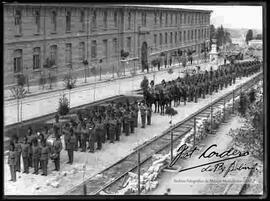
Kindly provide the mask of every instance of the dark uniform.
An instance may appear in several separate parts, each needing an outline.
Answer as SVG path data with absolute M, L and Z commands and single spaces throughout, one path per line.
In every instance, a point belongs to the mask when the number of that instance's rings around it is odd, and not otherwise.
M 17 155 L 16 168 L 15 167 L 16 171 L 20 172 L 21 170 L 21 153 L 22 151 L 21 144 L 17 142 L 17 144 L 15 141 L 14 145 L 15 147 L 15 151 Z
M 77 125 L 75 130 L 74 130 L 76 138 L 75 149 L 77 151 L 79 147 L 82 148 L 81 137 L 81 123 L 80 121 Z
M 103 126 L 101 122 L 97 122 L 95 125 L 95 130 L 97 145 L 97 150 L 101 150 L 102 146 L 102 142 L 103 130 Z
M 54 160 L 55 166 L 55 170 L 58 171 L 60 170 L 60 153 L 62 149 L 62 143 L 60 139 L 61 138 L 56 139 L 53 143 L 53 148 L 52 146 L 53 152 L 55 155 Z
M 34 138 L 35 137 L 31 134 L 32 135 L 27 135 L 27 141 L 30 147 L 30 152 L 28 160 L 29 159 L 28 165 L 30 166 L 28 167 L 33 167 L 32 154 L 32 147 L 31 149 L 32 145 L 32 142 Z
M 65 150 L 67 150 L 67 143 L 70 138 L 69 126 L 66 126 L 63 130 L 64 138 L 65 146 Z
M 29 171 L 29 165 L 30 149 L 30 145 L 27 143 L 23 143 L 22 145 L 21 143 L 22 153 L 23 163 L 24 169 L 23 173 L 27 173 L 28 175 Z
M 149 107 L 147 107 L 146 110 L 147 124 L 148 125 L 152 124 L 151 123 L 152 109 Z
M 39 145 L 38 147 L 37 143 L 36 145 L 33 145 L 32 150 L 32 154 L 33 154 L 32 156 L 33 160 L 34 170 L 33 174 L 38 174 L 38 167 L 40 159 L 41 154 L 41 150 Z
M 90 148 L 89 152 L 94 153 L 95 147 L 95 140 L 96 142 L 95 134 L 94 123 L 91 123 L 89 126 L 88 131 L 89 129 L 89 150 Z
M 196 100 L 194 100 L 196 104 L 198 101 L 198 99 L 199 89 L 197 85 L 198 84 L 195 84 L 194 89 L 194 98 Z
M 146 110 L 144 105 L 141 105 L 140 110 L 141 115 L 142 127 L 140 128 L 145 128 L 146 113 Z
M 134 133 L 135 122 L 136 120 L 135 121 L 136 115 L 135 108 L 132 108 L 130 115 L 131 116 L 130 121 L 130 129 L 131 133 Z
M 10 181 L 16 182 L 16 169 L 15 171 L 16 166 L 17 154 L 14 150 L 10 150 L 9 152 L 8 159 L 8 163 L 10 167 L 11 180 Z
M 73 159 L 75 147 L 76 139 L 75 135 L 71 134 L 71 135 L 67 143 L 67 149 L 69 161 L 67 162 L 71 164 L 73 163 Z
M 120 139 L 121 131 L 122 121 L 122 117 L 119 113 L 117 119 L 116 123 L 117 127 L 116 128 L 116 141 L 119 141 Z
M 82 127 L 81 132 L 81 138 L 82 144 L 82 148 L 81 152 L 85 152 L 86 150 L 86 144 L 88 137 L 89 134 L 87 129 L 86 126 L 84 127 Z
M 46 145 L 43 145 L 42 149 L 41 147 L 41 153 L 40 162 L 41 160 L 43 174 L 41 175 L 47 176 L 47 171 L 48 161 L 49 159 L 50 151 L 49 147 L 48 147 L 45 142 L 42 142 Z
M 128 111 L 126 111 L 123 118 L 124 128 L 124 132 L 126 136 L 129 136 L 130 128 L 130 115 Z
M 110 143 L 114 143 L 115 138 L 116 134 L 116 120 L 113 118 L 111 118 L 109 122 L 110 126 L 109 124 L 110 128 L 109 126 L 110 138 Z
M 134 104 L 135 110 L 135 116 L 134 127 L 138 127 L 138 114 L 139 110 L 137 102 Z

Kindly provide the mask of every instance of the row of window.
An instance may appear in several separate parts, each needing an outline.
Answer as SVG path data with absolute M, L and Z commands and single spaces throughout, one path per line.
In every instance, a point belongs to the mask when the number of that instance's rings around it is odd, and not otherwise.
M 169 21 L 169 14 L 165 12 L 165 26 L 173 25 L 173 15 L 175 19 L 174 21 L 175 25 L 179 24 L 190 24 L 188 25 L 203 24 L 210 23 L 209 15 L 197 14 L 199 13 L 189 14 L 181 13 L 176 14 L 170 13 L 170 24 Z M 22 19 L 21 10 L 16 10 L 15 13 L 15 21 L 14 19 L 15 25 L 16 35 L 22 35 Z M 41 21 L 40 10 L 35 10 L 34 15 L 35 33 L 39 35 L 40 31 Z M 56 11 L 51 11 L 51 32 L 56 34 L 57 30 L 57 15 Z M 65 29 L 66 33 L 71 32 L 71 11 L 66 11 L 65 22 Z M 97 29 L 97 12 L 93 11 L 91 18 L 91 30 L 94 31 Z M 85 31 L 85 22 L 86 18 L 85 15 L 85 11 L 81 10 L 80 13 L 80 31 Z M 108 28 L 108 11 L 104 10 L 102 14 L 103 20 L 103 28 L 106 29 Z M 147 13 L 142 11 L 141 16 L 141 23 L 143 27 L 147 27 Z M 131 12 L 128 12 L 127 21 L 127 29 L 130 30 L 131 28 L 131 24 L 132 16 Z M 114 10 L 113 17 L 114 23 L 114 27 L 118 27 L 118 12 Z M 163 12 L 159 12 L 159 16 L 160 28 L 163 24 Z M 154 22 L 156 26 L 158 23 L 158 14 L 156 11 L 154 14 Z M 121 21 L 123 21 L 124 16 L 121 14 Z
M 14 73 L 22 72 L 23 68 L 23 51 L 22 49 L 18 49 L 14 51 Z M 49 65 L 48 67 L 52 66 L 57 65 L 57 57 L 58 49 L 57 45 L 51 45 L 50 48 L 49 56 L 44 63 L 45 65 Z M 40 47 L 35 47 L 33 50 L 33 69 L 36 70 L 36 69 L 40 69 L 41 65 L 41 52 Z M 70 43 L 66 43 L 65 50 L 65 61 L 66 65 L 71 67 L 72 63 L 72 44 Z M 79 45 L 79 57 L 80 61 L 82 61 L 86 60 L 86 47 L 85 42 L 80 42 Z M 98 41 L 95 40 L 91 41 L 91 59 L 93 60 L 97 59 L 97 42 Z M 102 41 L 103 48 L 102 46 L 102 48 L 103 52 L 102 59 L 106 61 L 108 60 L 108 40 L 106 39 Z M 116 37 L 112 41 L 112 57 L 117 57 L 119 52 L 118 49 L 118 42 Z M 126 52 L 127 50 L 130 54 L 131 52 L 131 42 L 132 38 L 127 36 L 126 41 Z
M 196 29 L 194 30 L 190 30 L 184 31 L 174 32 L 174 42 L 176 45 L 178 41 L 181 42 L 186 42 L 192 40 L 204 39 L 209 38 L 209 34 L 210 34 L 208 29 Z M 165 31 L 164 38 L 164 44 L 168 44 L 168 38 L 170 35 L 170 39 L 169 43 L 172 44 L 173 42 L 173 32 L 170 32 L 169 34 L 166 32 Z M 157 42 L 158 34 L 154 34 L 153 43 L 155 48 L 157 48 Z M 161 33 L 159 33 L 159 45 L 162 46 L 163 44 L 163 34 Z

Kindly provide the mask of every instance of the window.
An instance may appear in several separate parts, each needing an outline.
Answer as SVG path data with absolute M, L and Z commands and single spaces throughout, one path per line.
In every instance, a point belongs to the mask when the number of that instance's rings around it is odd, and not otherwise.
M 181 13 L 179 18 L 180 26 L 182 23 L 182 15 Z
M 22 22 L 21 15 L 21 11 L 17 10 L 15 12 L 15 34 L 17 35 L 21 35 L 22 33 Z
M 195 34 L 194 32 L 195 38 L 196 41 L 197 39 L 197 30 L 195 28 Z
M 170 32 L 170 44 L 174 43 L 173 42 L 173 34 L 174 33 Z
M 165 33 L 165 44 L 167 44 L 167 33 Z
M 130 55 L 131 51 L 131 37 L 127 37 L 127 50 L 129 53 Z
M 182 32 L 179 32 L 179 41 L 182 42 Z
M 103 21 L 104 29 L 107 29 L 107 11 L 104 11 L 103 14 Z
M 184 31 L 183 41 L 186 42 L 186 31 Z
M 84 23 L 85 19 L 85 13 L 86 12 L 82 11 L 80 13 L 80 19 L 81 31 L 84 31 L 85 29 L 85 21 Z
M 57 46 L 56 45 L 52 45 L 51 47 L 50 45 L 50 60 L 54 66 L 55 65 L 57 64 Z
M 159 18 L 160 16 L 160 27 L 162 27 L 162 14 L 161 12 Z
M 157 22 L 157 13 L 155 11 L 154 16 L 154 23 L 156 26 Z
M 177 32 L 175 32 L 175 44 L 177 44 Z
M 37 47 L 33 49 L 33 67 L 34 71 L 35 69 L 39 69 L 40 67 L 40 49 L 41 48 Z
M 91 59 L 96 59 L 97 57 L 97 43 L 95 40 L 91 42 Z
M 22 64 L 23 66 L 22 61 L 22 50 L 20 49 L 18 49 L 14 51 L 14 73 L 17 73 L 22 72 Z
M 71 65 L 72 63 L 72 44 L 71 43 L 67 43 L 66 46 L 66 58 L 65 56 L 66 63 L 67 65 Z
M 108 59 L 108 43 L 107 39 L 105 40 L 103 40 L 103 56 L 105 61 L 109 60 Z
M 165 26 L 168 26 L 168 13 L 166 13 L 165 20 Z
M 146 24 L 146 12 L 142 12 L 142 26 L 144 26 L 145 28 Z
M 157 48 L 157 34 L 154 34 L 154 47 Z
M 69 11 L 67 11 L 66 16 L 66 32 L 70 32 L 71 30 L 71 12 Z
M 171 12 L 170 16 L 171 20 L 170 18 L 170 23 L 172 26 L 173 22 L 173 14 Z
M 117 40 L 115 37 L 113 40 L 113 56 L 116 57 L 118 52 L 118 47 Z
M 36 33 L 35 31 L 36 34 L 40 33 L 40 12 L 39 11 L 35 11 L 35 19 L 36 31 L 35 29 Z
M 80 42 L 79 45 L 79 59 L 83 61 L 86 59 L 85 54 L 85 42 Z
M 179 24 L 178 23 L 178 14 L 175 14 L 175 25 Z
M 161 47 L 163 42 L 162 39 L 162 33 L 160 33 L 160 38 L 159 36 L 160 40 L 160 45 Z
M 52 28 L 52 32 L 55 33 L 56 32 L 57 22 L 56 15 L 56 11 L 52 11 L 52 22 L 51 20 L 52 24 L 51 22 Z
M 191 30 L 191 40 L 193 40 L 193 30 Z
M 128 29 L 131 29 L 131 13 L 129 11 L 128 16 Z
M 190 31 L 188 29 L 187 34 L 187 41 L 191 40 L 190 39 Z
M 96 11 L 93 11 L 92 20 L 92 29 L 96 29 L 97 25 L 96 19 L 97 17 Z
M 114 26 L 117 27 L 118 26 L 117 19 L 117 11 L 115 11 L 114 14 Z

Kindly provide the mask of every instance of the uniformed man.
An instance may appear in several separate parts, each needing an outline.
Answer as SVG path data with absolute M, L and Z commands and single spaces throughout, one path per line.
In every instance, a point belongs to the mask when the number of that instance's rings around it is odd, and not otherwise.
M 69 131 L 70 127 L 69 123 L 66 123 L 64 129 L 63 127 L 63 131 L 62 131 L 64 135 L 65 149 L 66 151 L 67 149 L 67 141 L 69 140 L 70 136 L 70 135 Z
M 182 83 L 181 88 L 183 100 L 184 101 L 184 105 L 186 105 L 187 97 L 187 89 L 188 91 L 186 84 L 184 83 Z
M 73 160 L 74 152 L 76 140 L 76 137 L 75 137 L 73 129 L 71 128 L 69 132 L 70 133 L 70 137 L 68 141 L 67 142 L 67 149 L 69 161 L 68 160 L 67 164 L 71 164 L 72 166 Z
M 131 107 L 130 118 L 131 116 L 130 121 L 130 129 L 131 133 L 134 133 L 135 122 L 136 114 L 134 106 Z
M 14 140 L 15 151 L 17 155 L 16 158 L 17 156 L 16 164 L 16 168 L 15 166 L 16 171 L 21 172 L 21 151 L 22 153 L 21 143 L 18 142 L 18 137 L 16 136 L 15 135 Z
M 86 152 L 86 145 L 88 137 L 88 131 L 86 127 L 86 123 L 84 122 L 83 122 L 81 130 L 81 134 L 82 148 L 81 152 Z
M 23 143 L 21 145 L 22 153 L 23 163 L 24 169 L 23 173 L 24 173 L 28 174 L 29 172 L 29 164 L 30 150 L 30 146 L 27 142 L 27 138 L 26 135 L 23 139 Z
M 122 124 L 122 116 L 120 110 L 119 110 L 116 115 L 117 115 L 116 124 L 117 122 L 116 127 L 116 141 L 120 141 L 121 130 Z
M 151 122 L 152 110 L 150 106 L 147 106 L 146 109 L 147 125 L 151 125 Z
M 114 115 L 111 115 L 109 122 L 110 126 L 109 128 L 110 130 L 109 129 L 110 135 L 110 143 L 114 143 L 114 142 L 116 135 L 116 121 L 114 117 Z
M 106 139 L 109 140 L 110 140 L 110 134 L 109 132 L 110 128 L 109 130 L 110 125 L 109 120 L 110 122 L 110 117 L 108 112 L 107 111 L 104 121 L 104 123 L 106 135 Z
M 55 133 L 58 133 L 56 134 L 61 133 L 62 133 L 62 127 L 60 122 L 59 121 L 59 116 L 57 113 L 55 116 L 55 124 L 54 122 L 53 126 Z
M 15 147 L 13 143 L 11 143 L 9 147 L 8 162 L 10 169 L 11 179 L 9 181 L 17 182 L 16 181 L 16 168 L 15 170 L 16 165 L 17 155 L 16 157 L 17 154 L 15 150 Z
M 42 142 L 41 155 L 40 159 L 42 166 L 42 173 L 43 171 L 42 175 L 44 176 L 47 176 L 47 170 L 48 162 L 50 154 L 50 150 L 46 143 L 46 140 L 43 140 Z
M 126 136 L 129 136 L 130 130 L 130 122 L 131 116 L 130 115 L 130 111 L 127 109 L 124 114 L 123 121 L 124 119 L 124 131 Z
M 95 147 L 95 140 L 96 142 L 95 133 L 95 128 L 94 130 L 95 125 L 94 122 L 91 121 L 88 128 L 89 132 L 89 152 L 94 153 Z
M 28 127 L 27 133 L 28 131 L 27 136 L 27 141 L 30 147 L 29 161 L 28 163 L 29 167 L 33 167 L 32 154 L 32 141 L 34 137 L 33 135 L 33 131 L 31 127 Z
M 141 128 L 145 128 L 146 113 L 146 109 L 144 103 L 141 103 L 140 107 L 141 119 L 142 124 Z
M 101 140 L 103 133 L 103 128 L 101 116 L 100 117 L 99 115 L 98 120 L 95 125 L 95 130 L 97 145 L 97 150 L 101 150 L 102 146 L 102 138 Z
M 56 139 L 53 143 L 53 147 L 52 148 L 54 156 L 53 158 L 55 165 L 55 169 L 53 170 L 58 171 L 60 170 L 60 155 L 62 148 L 62 143 L 60 137 L 60 135 L 56 135 Z
M 33 140 L 32 153 L 33 154 L 32 157 L 33 158 L 32 161 L 33 159 L 34 170 L 33 174 L 38 174 L 39 164 L 41 153 L 41 149 L 39 145 L 38 146 L 38 142 L 37 139 L 35 139 Z
M 139 110 L 138 103 L 137 101 L 134 102 L 134 106 L 135 116 L 134 127 L 138 127 L 138 114 Z M 155 88 L 155 93 L 157 93 L 156 89 Z
M 195 83 L 194 88 L 194 100 L 196 104 L 198 101 L 198 96 L 199 90 L 197 84 L 198 83 Z
M 206 81 L 205 78 L 202 82 L 201 86 L 202 92 L 202 98 L 205 99 L 206 91 L 206 86 L 207 88 L 206 84 Z
M 79 121 L 74 131 L 75 133 L 76 140 L 75 147 L 75 151 L 77 151 L 79 147 L 82 148 L 81 137 L 81 126 L 82 122 L 80 121 Z

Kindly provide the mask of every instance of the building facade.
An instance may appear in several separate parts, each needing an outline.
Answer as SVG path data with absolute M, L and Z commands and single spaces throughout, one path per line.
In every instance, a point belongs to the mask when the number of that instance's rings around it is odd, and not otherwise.
M 116 72 L 121 71 L 125 68 L 143 69 L 145 63 L 151 64 L 151 60 L 160 56 L 161 51 L 165 53 L 162 59 L 168 59 L 177 49 L 186 50 L 196 50 L 195 54 L 200 54 L 203 46 L 209 46 L 210 31 L 209 31 L 211 11 L 174 8 L 167 8 L 150 6 L 118 5 L 114 4 L 110 5 L 84 4 L 4 4 L 4 85 L 10 85 L 16 83 L 16 75 L 21 73 L 29 75 L 29 81 L 37 81 L 43 73 L 52 72 L 60 77 L 70 71 L 78 76 L 91 75 L 93 67 L 103 72 Z M 120 54 L 121 50 L 129 53 L 128 58 L 123 61 Z

